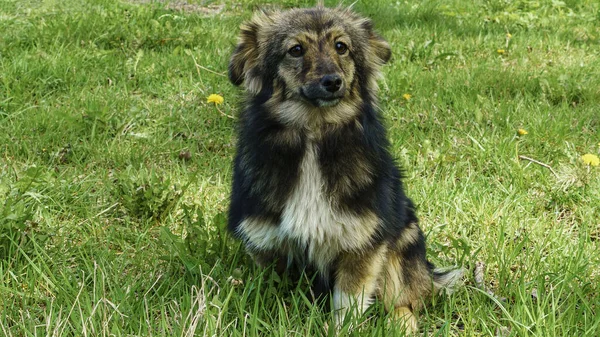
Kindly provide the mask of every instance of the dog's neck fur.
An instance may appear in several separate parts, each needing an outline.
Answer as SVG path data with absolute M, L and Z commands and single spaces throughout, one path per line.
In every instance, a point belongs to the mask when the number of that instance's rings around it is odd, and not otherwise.
M 287 128 L 294 129 L 301 131 L 310 138 L 319 139 L 322 135 L 333 129 L 352 123 L 359 123 L 359 121 L 365 101 L 357 99 L 359 90 L 356 85 L 351 89 L 351 93 L 337 104 L 329 107 L 317 107 L 286 90 L 284 86 L 278 86 L 261 106 L 271 116 Z M 374 107 L 376 102 L 370 102 Z

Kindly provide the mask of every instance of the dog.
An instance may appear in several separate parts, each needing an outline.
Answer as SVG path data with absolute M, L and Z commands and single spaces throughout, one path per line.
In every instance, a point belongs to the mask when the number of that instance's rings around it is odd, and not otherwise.
M 360 315 L 378 297 L 393 317 L 397 317 L 408 331 L 417 331 L 416 315 L 426 296 L 451 287 L 461 278 L 462 269 L 437 270 L 426 258 L 425 238 L 418 224 L 414 205 L 404 192 L 400 170 L 391 155 L 376 97 L 380 67 L 391 59 L 390 45 L 375 32 L 371 21 L 346 8 L 328 8 L 318 5 L 312 8 L 257 13 L 240 28 L 239 40 L 229 62 L 228 77 L 234 85 L 244 85 L 246 93 L 245 106 L 240 114 L 228 223 L 229 232 L 244 242 L 247 251 L 259 266 L 275 265 L 279 269 L 294 265 L 315 270 L 322 285 L 331 290 L 336 326 L 342 326 L 347 315 Z

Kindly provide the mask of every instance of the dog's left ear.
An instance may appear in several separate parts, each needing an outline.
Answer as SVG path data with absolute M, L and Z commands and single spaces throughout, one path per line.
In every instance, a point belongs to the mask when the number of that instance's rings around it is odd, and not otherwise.
M 390 59 L 392 54 L 391 49 L 387 41 L 377 34 L 373 32 L 370 37 L 370 45 L 374 53 L 379 60 L 381 64 L 387 63 Z
M 257 94 L 262 89 L 261 70 L 261 66 L 259 60 L 260 52 L 259 33 L 265 21 L 270 19 L 266 13 L 261 13 L 254 16 L 250 21 L 243 24 L 240 28 L 240 33 L 237 46 L 230 60 L 228 71 L 230 81 L 235 85 L 240 85 L 245 82 L 245 86 L 248 91 Z
M 371 50 L 371 54 L 375 56 L 376 61 L 381 65 L 386 63 L 390 60 L 391 56 L 391 49 L 387 41 L 382 38 L 381 36 L 374 32 L 372 21 L 368 20 L 363 23 L 363 28 L 365 28 L 369 35 L 369 45 Z

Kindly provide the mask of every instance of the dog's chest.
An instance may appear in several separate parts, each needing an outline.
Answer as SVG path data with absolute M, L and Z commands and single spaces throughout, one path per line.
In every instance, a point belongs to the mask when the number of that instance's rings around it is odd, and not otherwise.
M 327 194 L 324 178 L 320 168 L 316 146 L 309 143 L 299 169 L 299 177 L 293 191 L 286 202 L 283 210 L 279 227 L 279 235 L 287 242 L 289 247 L 307 254 L 308 259 L 319 264 L 326 264 L 331 262 L 340 251 L 358 249 L 368 242 L 375 229 L 377 220 L 374 214 L 358 214 L 339 210 L 336 206 L 336 200 Z
M 343 223 L 340 221 L 338 212 L 334 211 L 332 201 L 326 195 L 323 177 L 318 161 L 316 150 L 313 145 L 309 145 L 299 168 L 299 177 L 295 186 L 290 196 L 286 202 L 282 214 L 280 228 L 283 234 L 302 243 L 309 243 L 320 244 L 330 240 L 335 240 L 340 236 Z

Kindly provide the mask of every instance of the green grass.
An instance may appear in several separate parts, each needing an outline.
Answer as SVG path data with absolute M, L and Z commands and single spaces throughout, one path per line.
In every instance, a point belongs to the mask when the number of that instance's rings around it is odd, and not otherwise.
M 0 313 L 0 336 L 315 336 L 335 334 L 324 329 L 331 315 L 306 303 L 306 284 L 295 285 L 251 264 L 239 244 L 224 232 L 236 123 L 205 102 L 208 95 L 216 92 L 226 97 L 220 111 L 235 115 L 241 94 L 224 76 L 240 22 L 258 7 L 308 6 L 313 2 L 268 4 L 225 1 L 222 11 L 206 10 L 206 1 L 168 2 L 95 0 L 77 1 L 30 1 L 4 0 L 0 6 Z M 379 0 L 355 4 L 356 10 L 373 18 L 382 35 L 390 41 L 394 55 L 381 80 L 381 104 L 396 158 L 405 167 L 407 192 L 418 205 L 421 224 L 428 236 L 430 260 L 441 266 L 459 264 L 468 269 L 464 287 L 451 296 L 432 299 L 420 316 L 421 331 L 427 335 L 504 336 L 596 336 L 600 335 L 600 167 L 585 167 L 579 158 L 586 153 L 600 155 L 600 5 L 594 0 L 549 1 L 508 0 L 399 2 Z M 364 316 L 357 329 L 340 335 L 385 336 L 394 333 L 379 305 L 374 305 L 372 315 Z M 478 288 L 473 273 L 477 262 L 484 262 L 483 283 L 493 296 Z M 552 170 L 527 160 L 516 159 L 519 154 L 548 164 Z M 529 134 L 517 137 L 519 127 Z

